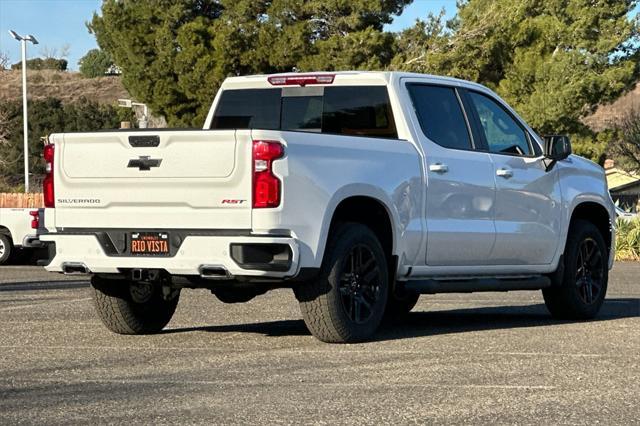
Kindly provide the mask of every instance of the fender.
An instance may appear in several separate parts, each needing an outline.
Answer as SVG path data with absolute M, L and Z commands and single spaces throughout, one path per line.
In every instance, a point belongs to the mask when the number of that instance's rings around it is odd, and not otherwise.
M 612 229 L 612 244 L 609 262 L 609 266 L 612 266 L 614 255 L 615 229 L 615 209 L 607 188 L 604 170 L 596 164 L 578 156 L 572 155 L 568 159 L 558 163 L 563 203 L 562 233 L 559 237 L 559 244 L 552 264 L 556 269 L 560 258 L 565 249 L 571 219 L 579 206 L 585 203 L 594 203 L 603 207 L 608 213 Z M 575 163 L 584 166 L 578 168 L 571 165 Z

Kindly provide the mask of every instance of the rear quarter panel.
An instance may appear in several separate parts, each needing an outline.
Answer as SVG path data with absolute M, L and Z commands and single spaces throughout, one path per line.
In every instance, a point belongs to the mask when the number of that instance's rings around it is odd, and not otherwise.
M 284 228 L 293 232 L 294 236 L 300 240 L 301 267 L 320 267 L 332 218 L 336 208 L 341 201 L 353 196 L 367 196 L 375 199 L 384 205 L 392 223 L 394 237 L 393 253 L 399 255 L 399 265 L 410 265 L 414 263 L 422 240 L 422 169 L 420 157 L 414 145 L 405 140 L 343 136 L 296 132 L 280 132 L 253 130 L 252 139 L 278 140 L 285 144 L 285 158 L 274 162 L 274 173 L 282 179 L 283 185 L 282 203 L 278 209 L 254 209 L 252 220 L 254 232 L 265 233 Z

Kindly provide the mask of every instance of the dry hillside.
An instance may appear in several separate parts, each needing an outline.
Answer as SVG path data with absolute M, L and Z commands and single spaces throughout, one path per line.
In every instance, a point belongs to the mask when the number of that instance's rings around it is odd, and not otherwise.
M 628 112 L 632 110 L 640 111 L 640 81 L 634 89 L 616 100 L 613 103 L 600 106 L 593 115 L 585 119 L 585 123 L 594 130 L 597 131 L 612 127 L 618 120 Z
M 93 78 L 86 78 L 77 72 L 64 72 L 49 70 L 38 71 L 34 70 L 29 70 L 27 75 L 28 83 L 29 99 L 42 99 L 48 97 L 55 97 L 60 99 L 64 102 L 74 102 L 83 96 L 103 104 L 115 104 L 118 98 L 128 98 L 129 96 L 122 84 L 120 77 L 116 76 Z M 19 70 L 14 71 L 6 70 L 0 72 L 0 100 L 8 100 L 21 99 L 21 74 Z

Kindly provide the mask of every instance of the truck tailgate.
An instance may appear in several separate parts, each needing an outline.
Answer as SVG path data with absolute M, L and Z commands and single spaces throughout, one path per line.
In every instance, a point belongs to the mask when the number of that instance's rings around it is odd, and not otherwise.
M 219 130 L 169 130 L 165 131 L 145 131 L 63 134 L 52 135 L 50 139 L 55 145 L 54 175 L 55 189 L 55 228 L 94 228 L 171 229 L 251 229 L 251 142 L 250 131 Z

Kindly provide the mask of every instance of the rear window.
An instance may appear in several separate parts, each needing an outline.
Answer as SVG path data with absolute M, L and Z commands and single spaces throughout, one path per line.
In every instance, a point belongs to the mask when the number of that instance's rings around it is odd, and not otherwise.
M 218 107 L 216 110 L 211 128 L 220 129 L 237 129 L 256 128 L 274 130 L 279 128 L 280 111 L 272 107 L 280 102 L 280 89 L 249 89 L 245 90 L 223 91 L 221 99 Z
M 386 87 L 382 86 L 355 86 L 333 87 L 310 86 L 308 87 L 292 87 L 268 89 L 247 89 L 223 91 L 212 121 L 211 129 L 248 129 L 252 128 L 272 130 L 300 131 L 369 137 L 398 138 Z

